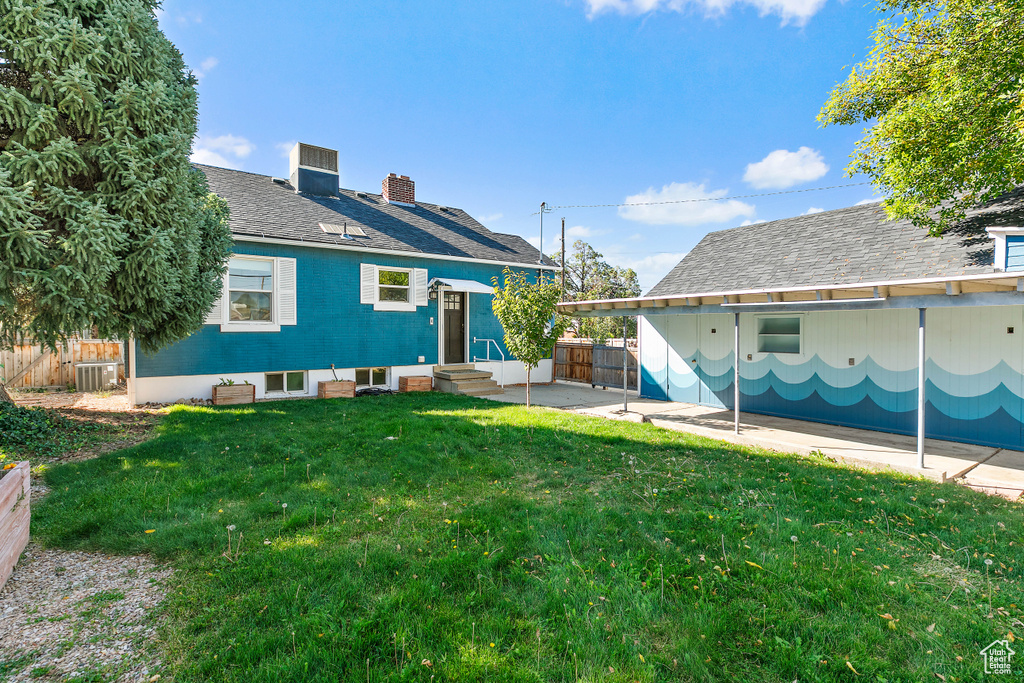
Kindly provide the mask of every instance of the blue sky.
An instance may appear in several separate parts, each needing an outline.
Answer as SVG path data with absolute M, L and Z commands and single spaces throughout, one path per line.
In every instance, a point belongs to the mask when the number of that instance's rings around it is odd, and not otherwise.
M 159 16 L 162 27 L 200 79 L 200 136 L 195 145 L 195 160 L 272 175 L 287 175 L 287 149 L 297 140 L 339 150 L 342 186 L 377 192 L 388 172 L 410 175 L 421 200 L 464 208 L 494 231 L 517 233 L 537 243 L 539 203 L 561 206 L 749 195 L 862 182 L 864 177 L 846 178 L 843 173 L 862 127 L 820 128 L 815 117 L 831 89 L 870 48 L 870 33 L 880 16 L 860 0 L 526 0 L 503 4 L 478 0 L 290 3 L 167 0 Z M 719 201 L 650 206 L 557 209 L 545 217 L 544 251 L 556 250 L 560 219 L 565 216 L 569 237 L 589 240 L 612 264 L 635 267 L 646 292 L 708 231 L 850 205 L 873 198 L 873 188 L 866 186 Z

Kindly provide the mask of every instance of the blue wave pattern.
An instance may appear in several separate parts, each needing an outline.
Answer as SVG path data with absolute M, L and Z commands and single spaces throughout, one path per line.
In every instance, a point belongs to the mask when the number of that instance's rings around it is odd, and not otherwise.
M 798 364 L 787 363 L 771 354 L 757 361 L 740 363 L 741 407 L 746 411 L 875 430 L 911 434 L 916 431 L 917 369 L 889 370 L 869 357 L 851 367 L 833 367 L 816 355 Z M 1024 376 L 1003 361 L 986 371 L 966 376 L 950 373 L 929 359 L 926 366 L 926 432 L 929 437 L 1017 449 L 1024 446 Z M 678 395 L 676 383 L 689 387 L 700 382 L 700 403 L 733 407 L 733 353 L 715 360 L 698 353 L 684 360 L 690 367 L 678 374 L 667 368 L 668 383 L 665 370 L 644 371 L 644 397 L 663 399 Z

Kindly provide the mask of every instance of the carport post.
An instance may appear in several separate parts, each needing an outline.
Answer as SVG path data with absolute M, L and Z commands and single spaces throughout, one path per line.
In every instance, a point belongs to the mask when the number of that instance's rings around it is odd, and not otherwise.
M 925 412 L 926 400 L 925 393 L 926 371 L 925 365 L 926 361 L 925 345 L 926 341 L 926 308 L 919 308 L 918 350 L 918 390 L 917 421 L 917 449 L 918 467 L 924 469 L 925 465 L 924 454 L 925 432 Z
M 740 353 L 740 315 L 737 311 L 734 315 L 734 432 L 739 435 L 740 427 L 740 396 L 739 381 L 740 375 L 739 371 Z
M 627 361 L 628 357 L 627 338 L 627 316 L 623 316 L 623 412 L 628 412 L 628 370 Z

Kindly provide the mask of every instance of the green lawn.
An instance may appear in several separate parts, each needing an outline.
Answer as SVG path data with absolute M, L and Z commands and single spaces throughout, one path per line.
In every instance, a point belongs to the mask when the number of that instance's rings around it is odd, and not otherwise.
M 983 679 L 980 649 L 1014 629 L 1020 615 L 1023 507 L 959 487 L 855 471 L 805 459 L 741 448 L 650 427 L 438 394 L 409 394 L 348 400 L 275 402 L 228 409 L 175 407 L 162 422 L 157 439 L 95 460 L 51 467 L 44 475 L 54 492 L 34 509 L 33 534 L 44 545 L 122 553 L 150 553 L 179 569 L 167 603 L 166 670 L 177 681 L 736 681 L 906 681 Z

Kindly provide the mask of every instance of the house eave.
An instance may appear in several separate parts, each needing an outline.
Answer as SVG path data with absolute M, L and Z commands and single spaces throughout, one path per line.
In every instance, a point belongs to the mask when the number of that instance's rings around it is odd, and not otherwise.
M 616 317 L 624 315 L 648 315 L 718 311 L 756 310 L 765 312 L 784 311 L 920 307 L 926 303 L 929 307 L 967 305 L 1024 305 L 1024 275 L 994 272 L 952 276 L 838 284 L 670 294 L 657 296 L 558 303 L 558 313 L 582 317 Z

